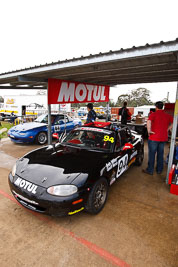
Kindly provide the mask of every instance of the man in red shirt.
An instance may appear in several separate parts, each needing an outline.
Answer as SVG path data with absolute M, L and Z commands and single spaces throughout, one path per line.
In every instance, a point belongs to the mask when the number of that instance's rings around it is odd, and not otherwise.
M 155 156 L 157 152 L 157 161 L 156 170 L 158 174 L 161 174 L 163 170 L 164 154 L 164 145 L 165 143 L 168 139 L 168 131 L 172 128 L 173 118 L 168 114 L 164 112 L 163 107 L 163 102 L 159 101 L 155 104 L 156 108 L 156 112 L 153 112 L 149 117 L 147 123 L 148 137 L 149 135 L 148 144 L 148 154 L 149 152 L 148 159 L 148 165 L 147 169 L 143 170 L 143 172 L 148 174 L 153 175 L 155 160 Z

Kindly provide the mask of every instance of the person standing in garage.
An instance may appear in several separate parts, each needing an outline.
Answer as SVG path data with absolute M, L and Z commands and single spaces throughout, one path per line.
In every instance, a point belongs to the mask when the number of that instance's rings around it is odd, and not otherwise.
M 165 143 L 168 139 L 168 131 L 172 128 L 173 118 L 168 114 L 164 112 L 163 107 L 163 102 L 159 101 L 155 104 L 156 108 L 156 112 L 153 112 L 149 117 L 147 123 L 147 129 L 149 138 L 148 139 L 148 154 L 149 152 L 148 159 L 148 166 L 143 172 L 148 174 L 153 176 L 155 160 L 155 156 L 157 153 L 157 161 L 156 170 L 158 174 L 161 174 L 163 170 L 164 156 L 164 145 Z
M 123 107 L 119 109 L 118 115 L 122 116 L 121 117 L 121 124 L 126 125 L 128 120 L 131 120 L 131 113 L 130 113 L 128 108 L 127 107 L 127 102 L 124 102 Z
M 96 119 L 96 113 L 93 109 L 93 104 L 92 103 L 88 103 L 87 106 L 88 113 L 86 122 L 84 123 L 86 124 L 94 122 Z

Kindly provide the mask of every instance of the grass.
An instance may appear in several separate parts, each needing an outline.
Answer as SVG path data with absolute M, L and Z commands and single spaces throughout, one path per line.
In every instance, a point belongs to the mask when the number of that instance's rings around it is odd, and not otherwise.
M 7 128 L 9 130 L 12 126 L 13 128 L 13 124 L 12 124 L 8 122 L 1 121 L 0 123 L 1 123 L 0 127 L 0 131 L 2 128 Z M 7 137 L 7 133 L 9 131 L 5 131 L 7 132 L 3 132 L 4 133 L 0 134 L 0 140 L 2 138 L 6 138 Z

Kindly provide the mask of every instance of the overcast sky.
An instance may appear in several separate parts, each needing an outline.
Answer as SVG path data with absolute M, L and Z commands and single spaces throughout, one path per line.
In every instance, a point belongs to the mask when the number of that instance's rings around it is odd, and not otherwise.
M 166 41 L 173 40 L 178 37 L 178 15 L 177 17 L 178 4 L 178 0 L 148 0 L 89 0 L 29 0 L 0 0 L 0 6 L 1 13 L 0 20 L 0 31 L 1 35 L 0 46 L 0 73 L 2 73 L 27 67 L 81 56 L 125 48 L 160 42 L 161 40 Z M 111 89 L 110 97 L 116 101 L 118 95 L 140 87 L 145 87 L 151 90 L 151 100 L 156 101 L 165 98 L 169 92 L 171 102 L 175 100 L 176 83 L 159 84 L 129 85 L 118 86 L 118 88 Z M 8 91 L 0 90 L 0 95 L 16 93 L 11 90 Z

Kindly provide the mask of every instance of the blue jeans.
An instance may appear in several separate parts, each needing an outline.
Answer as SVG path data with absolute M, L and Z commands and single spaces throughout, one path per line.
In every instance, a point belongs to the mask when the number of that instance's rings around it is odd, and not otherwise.
M 157 141 L 148 140 L 148 151 L 149 155 L 148 162 L 148 166 L 147 171 L 152 174 L 154 170 L 155 158 L 157 152 L 157 163 L 156 170 L 159 174 L 160 173 L 163 171 L 164 157 L 164 146 L 165 142 L 161 142 Z

